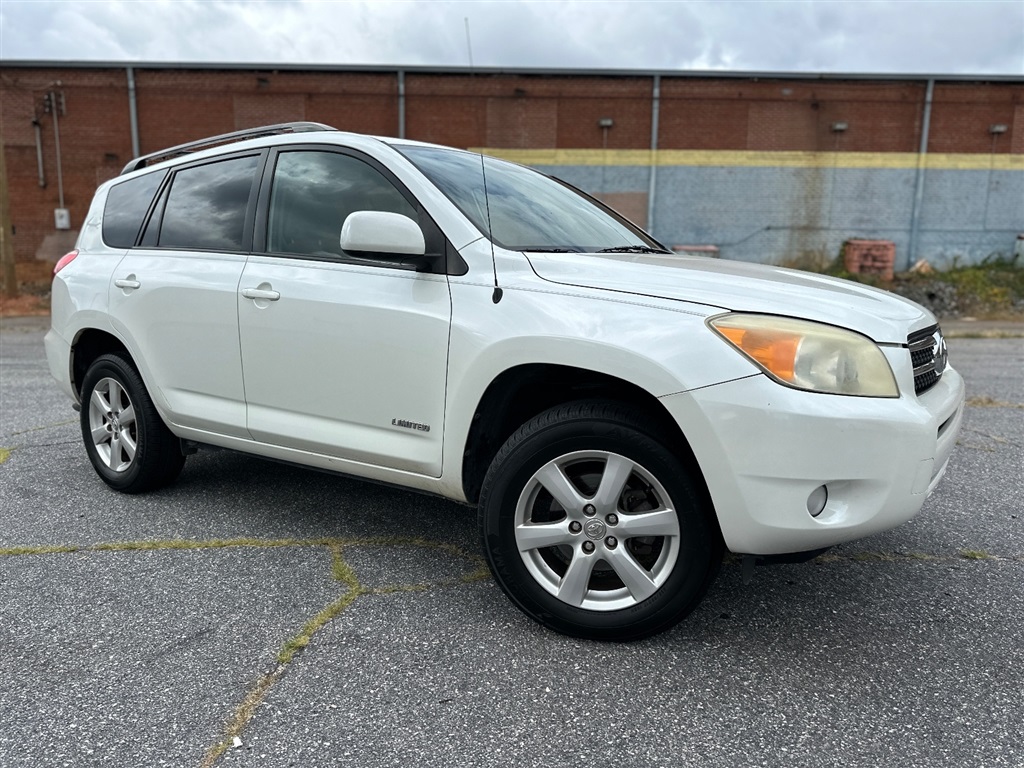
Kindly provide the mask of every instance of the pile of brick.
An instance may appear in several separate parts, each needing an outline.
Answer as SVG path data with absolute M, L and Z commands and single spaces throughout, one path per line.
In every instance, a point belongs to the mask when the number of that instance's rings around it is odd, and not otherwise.
M 895 245 L 892 241 L 882 240 L 850 239 L 845 242 L 843 250 L 845 270 L 854 274 L 868 274 L 877 275 L 887 281 L 893 280 L 895 259 Z

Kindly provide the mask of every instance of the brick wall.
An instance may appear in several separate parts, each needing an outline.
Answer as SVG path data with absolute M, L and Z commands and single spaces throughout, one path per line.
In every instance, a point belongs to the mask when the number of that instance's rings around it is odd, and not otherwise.
M 946 83 L 936 85 L 930 135 L 929 151 L 953 153 L 992 153 L 999 154 L 1024 152 L 1024 123 L 1020 122 L 1024 114 L 1024 84 Z M 993 124 L 1007 125 L 1008 129 L 1005 134 L 992 135 L 989 130 Z
M 414 74 L 406 77 L 407 111 L 407 137 L 461 147 L 550 148 L 562 147 L 583 148 L 610 148 L 646 148 L 650 147 L 652 82 L 650 78 L 563 76 Z M 611 117 L 614 125 L 605 132 L 598 125 L 598 120 Z
M 0 73 L 0 126 L 5 147 L 16 260 L 34 259 L 38 255 L 53 259 L 63 255 L 68 238 L 55 236 L 53 210 L 59 206 L 58 178 L 54 134 L 54 114 L 43 112 L 43 98 L 48 91 L 63 92 L 67 114 L 58 115 L 65 205 L 70 211 L 73 231 L 81 226 L 97 184 L 117 174 L 131 156 L 127 86 L 124 70 L 30 69 L 4 69 Z M 45 187 L 39 185 L 34 120 L 38 121 L 43 150 L 43 172 Z M 38 253 L 48 238 L 55 253 Z
M 919 146 L 925 81 L 662 77 L 658 146 L 665 150 L 914 153 Z M 650 76 L 441 72 L 418 71 L 405 74 L 406 137 L 456 146 L 522 149 L 649 149 L 653 80 Z M 97 183 L 116 175 L 131 156 L 128 83 L 125 68 L 27 67 L 0 65 L 0 125 L 5 143 L 16 259 L 57 258 L 65 240 L 54 238 L 53 209 L 58 206 L 56 158 L 52 114 L 42 113 L 43 95 L 51 90 L 63 92 L 68 112 L 60 120 L 65 204 L 70 210 L 73 230 L 80 226 Z M 182 142 L 255 125 L 294 120 L 320 121 L 342 129 L 381 135 L 397 135 L 400 126 L 397 72 L 247 69 L 206 70 L 145 67 L 135 69 L 141 152 L 147 153 Z M 929 151 L 935 153 L 1024 154 L 1024 82 L 940 82 L 935 87 Z M 603 174 L 601 190 L 635 196 L 645 191 Z M 33 119 L 39 123 L 46 186 L 39 187 Z M 643 218 L 643 198 L 628 198 L 637 218 Z M 990 134 L 992 124 L 1008 125 L 1005 134 Z M 614 121 L 609 129 L 598 126 L 605 117 Z M 831 130 L 839 122 L 848 124 L 845 132 Z
M 667 149 L 916 152 L 919 144 L 920 119 L 926 87 L 924 83 L 873 81 L 858 82 L 832 81 L 805 82 L 788 80 L 698 80 L 663 78 L 659 146 Z M 849 127 L 839 137 L 832 130 L 832 124 L 846 122 Z

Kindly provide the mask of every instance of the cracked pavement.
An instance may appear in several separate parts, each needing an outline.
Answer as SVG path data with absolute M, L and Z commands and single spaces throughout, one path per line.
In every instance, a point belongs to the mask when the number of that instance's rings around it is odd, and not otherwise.
M 916 519 L 898 529 L 832 550 L 813 563 L 759 568 L 746 586 L 736 564 L 727 563 L 702 606 L 674 630 L 637 644 L 611 645 L 564 638 L 535 625 L 512 606 L 480 568 L 474 510 L 433 498 L 221 451 L 191 456 L 176 486 L 134 498 L 110 492 L 91 471 L 70 404 L 49 377 L 41 345 L 43 321 L 4 321 L 0 338 L 0 764 L 42 766 L 575 766 L 585 762 L 621 766 L 1022 766 L 1024 755 L 1024 339 L 951 339 L 951 361 L 967 378 L 972 404 L 947 478 Z

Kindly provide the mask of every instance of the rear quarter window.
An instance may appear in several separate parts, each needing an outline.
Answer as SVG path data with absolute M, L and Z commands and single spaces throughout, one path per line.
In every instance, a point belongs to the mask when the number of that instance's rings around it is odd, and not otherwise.
M 163 213 L 158 242 L 159 247 L 165 247 L 222 251 L 243 251 L 245 237 L 244 228 L 251 189 L 260 161 L 259 155 L 230 159 L 179 170 L 175 174 Z
M 139 176 L 114 185 L 108 192 L 103 215 L 102 232 L 104 242 L 109 246 L 121 248 L 130 248 L 134 245 L 144 220 L 155 194 L 166 174 L 166 170 Z

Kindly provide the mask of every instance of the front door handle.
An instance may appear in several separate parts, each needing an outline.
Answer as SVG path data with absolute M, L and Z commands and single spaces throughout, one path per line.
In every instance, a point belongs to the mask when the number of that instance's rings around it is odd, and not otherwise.
M 138 280 L 134 279 L 134 274 L 128 277 L 130 278 L 122 279 L 117 279 L 114 281 L 114 285 L 119 288 L 127 290 L 140 288 L 141 284 Z
M 254 300 L 263 299 L 261 300 L 275 301 L 280 298 L 280 293 L 276 291 L 272 290 L 257 288 L 247 288 L 242 290 L 243 297 Z

